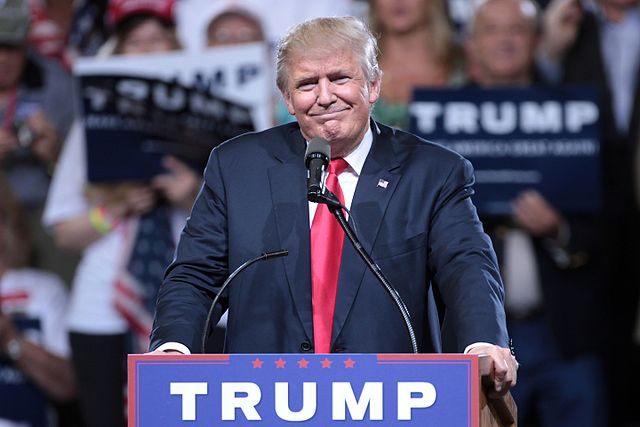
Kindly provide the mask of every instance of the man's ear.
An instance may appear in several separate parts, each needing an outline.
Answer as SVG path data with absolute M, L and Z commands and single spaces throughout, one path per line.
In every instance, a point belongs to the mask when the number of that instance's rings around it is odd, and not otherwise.
M 380 96 L 381 86 L 381 77 L 378 77 L 371 82 L 370 81 L 369 88 L 369 103 L 372 105 L 378 100 Z
M 293 107 L 293 103 L 291 99 L 290 92 L 288 91 L 282 91 L 281 93 L 284 101 L 287 106 L 287 109 L 290 114 L 295 116 L 295 111 Z

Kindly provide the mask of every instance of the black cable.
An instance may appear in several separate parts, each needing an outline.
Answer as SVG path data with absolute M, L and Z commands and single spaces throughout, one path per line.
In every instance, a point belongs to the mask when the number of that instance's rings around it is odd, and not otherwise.
M 280 257 L 288 255 L 288 250 L 278 250 L 280 251 L 265 252 L 258 256 L 245 262 L 232 272 L 225 281 L 218 292 L 210 306 L 205 323 L 201 343 L 201 353 L 205 353 L 205 345 L 209 330 L 211 318 L 215 307 L 221 295 L 232 280 L 242 271 L 251 264 L 261 260 L 266 260 L 270 258 Z
M 418 351 L 417 342 L 408 309 L 396 289 L 391 284 L 378 266 L 362 246 L 358 239 L 356 234 L 347 221 L 342 210 L 346 208 L 342 205 L 334 194 L 326 189 L 322 199 L 322 203 L 326 203 L 329 210 L 337 219 L 349 240 L 365 263 L 388 293 L 400 311 L 410 338 L 413 352 L 417 355 Z M 354 217 L 349 212 L 351 220 L 355 223 Z

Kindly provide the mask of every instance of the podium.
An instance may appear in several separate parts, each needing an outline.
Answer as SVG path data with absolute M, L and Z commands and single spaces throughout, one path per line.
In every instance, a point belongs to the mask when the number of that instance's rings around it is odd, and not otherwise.
M 307 426 L 415 426 L 436 425 L 440 427 L 517 427 L 517 409 L 510 394 L 495 398 L 488 392 L 493 375 L 490 357 L 454 354 L 274 354 L 212 355 L 130 355 L 128 362 L 129 389 L 129 427 L 162 427 L 231 425 L 279 427 L 295 423 Z

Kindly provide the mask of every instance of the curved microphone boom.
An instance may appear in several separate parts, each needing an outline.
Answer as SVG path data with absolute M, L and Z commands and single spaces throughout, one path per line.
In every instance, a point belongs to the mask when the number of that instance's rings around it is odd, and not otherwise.
M 222 285 L 216 296 L 211 304 L 205 323 L 201 344 L 201 353 L 205 353 L 205 345 L 209 330 L 211 318 L 215 307 L 221 295 L 234 278 L 247 267 L 258 261 L 279 257 L 288 256 L 288 250 L 281 250 L 277 251 L 265 252 L 258 256 L 245 262 L 233 271 L 228 277 Z

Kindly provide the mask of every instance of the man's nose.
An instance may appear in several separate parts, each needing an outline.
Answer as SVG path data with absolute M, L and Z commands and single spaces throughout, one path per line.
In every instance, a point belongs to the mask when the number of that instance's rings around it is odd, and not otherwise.
M 333 92 L 332 86 L 330 81 L 326 79 L 319 80 L 318 88 L 317 103 L 322 106 L 327 106 L 331 104 L 335 101 L 335 95 Z

